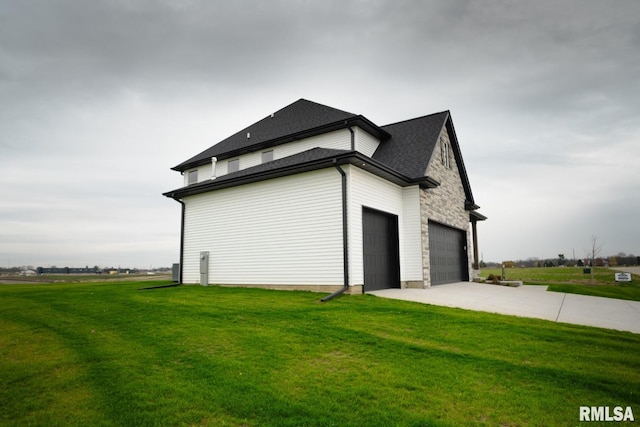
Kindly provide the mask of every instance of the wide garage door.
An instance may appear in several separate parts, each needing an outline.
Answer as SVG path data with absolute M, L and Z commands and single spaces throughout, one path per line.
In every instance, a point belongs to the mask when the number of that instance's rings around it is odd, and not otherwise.
M 363 237 L 364 269 L 364 292 L 389 288 L 400 288 L 399 248 L 398 237 L 398 220 L 397 216 L 369 209 L 363 209 Z
M 460 282 L 469 280 L 466 232 L 437 223 L 429 221 L 429 242 L 430 264 L 430 277 L 432 285 Z

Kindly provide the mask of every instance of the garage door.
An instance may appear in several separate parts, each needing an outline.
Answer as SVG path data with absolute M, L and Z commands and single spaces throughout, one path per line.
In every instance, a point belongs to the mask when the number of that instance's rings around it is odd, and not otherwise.
M 432 285 L 451 283 L 464 281 L 468 281 L 469 277 L 468 267 L 466 232 L 458 229 L 453 228 L 434 222 L 429 221 L 429 242 L 430 264 L 430 277 Z
M 399 248 L 398 237 L 398 220 L 397 216 L 369 209 L 363 209 L 363 242 L 364 264 L 364 292 L 369 291 L 390 288 L 400 288 Z

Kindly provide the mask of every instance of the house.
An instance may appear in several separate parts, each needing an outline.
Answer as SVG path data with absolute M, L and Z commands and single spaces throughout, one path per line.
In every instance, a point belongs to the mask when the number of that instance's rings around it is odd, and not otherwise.
M 477 212 L 449 110 L 380 127 L 365 117 L 306 100 L 300 99 L 229 137 L 172 168 L 183 175 L 183 186 L 163 194 L 182 204 L 180 283 L 298 289 L 340 293 L 357 293 L 386 288 L 424 288 L 436 285 L 469 280 L 478 263 L 476 223 L 487 218 Z

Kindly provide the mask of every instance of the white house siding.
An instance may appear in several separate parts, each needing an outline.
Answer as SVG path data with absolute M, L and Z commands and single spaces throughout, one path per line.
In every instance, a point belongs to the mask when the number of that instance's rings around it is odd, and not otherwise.
M 367 156 L 372 157 L 377 148 L 380 143 L 379 140 L 367 132 L 357 127 L 354 129 L 355 137 L 355 150 Z
M 207 165 L 203 165 L 196 168 L 192 168 L 187 170 L 183 173 L 183 177 L 184 185 L 185 186 L 189 185 L 188 180 L 189 172 L 196 170 L 198 171 L 198 178 L 197 182 L 201 182 L 211 179 L 211 174 L 212 168 L 211 163 Z
M 420 220 L 418 190 L 416 186 L 405 189 L 401 187 L 353 166 L 343 168 L 348 171 L 348 200 L 350 263 L 350 283 L 355 286 L 362 286 L 364 282 L 362 212 L 363 207 L 370 208 L 397 215 L 399 227 L 400 279 L 403 284 L 410 282 L 423 280 L 421 267 L 422 259 L 420 244 Z
M 405 250 L 403 260 L 402 269 L 404 272 L 403 286 L 423 288 L 423 277 L 421 227 L 420 194 L 419 186 L 414 186 L 403 188 L 403 213 L 404 215 L 402 224 L 404 236 L 404 246 Z
M 343 285 L 343 275 L 341 175 L 333 168 L 321 170 L 185 197 L 184 264 L 183 277 L 184 283 L 199 283 L 199 255 L 201 251 L 209 251 L 209 283 L 226 285 Z
M 239 168 L 240 170 L 259 165 L 262 161 L 262 152 L 268 150 L 262 150 L 260 151 L 252 152 L 250 153 L 224 160 L 218 161 L 216 167 L 216 176 L 220 176 L 228 174 L 228 164 L 230 160 L 239 159 Z
M 281 145 L 256 151 L 228 159 L 218 161 L 216 165 L 216 177 L 222 176 L 228 174 L 228 164 L 230 160 L 239 159 L 239 166 L 240 170 L 256 166 L 262 163 L 262 153 L 265 151 L 273 150 L 273 159 L 276 160 L 310 150 L 317 147 L 331 149 L 351 150 L 351 135 L 348 129 L 343 129 L 311 137 Z M 360 128 L 354 127 L 356 150 L 368 156 L 372 156 L 379 144 L 379 140 Z M 198 182 L 202 182 L 210 179 L 212 170 L 211 164 L 206 164 L 195 168 L 190 169 L 184 172 L 184 186 L 188 185 L 188 172 L 194 170 L 198 169 Z
M 462 182 L 449 140 L 449 136 L 445 127 L 440 135 L 446 140 L 449 147 L 450 168 L 446 168 L 442 161 L 442 152 L 439 141 L 435 148 L 427 170 L 429 176 L 440 182 L 440 186 L 432 189 L 420 190 L 420 200 L 422 211 L 422 251 L 424 270 L 423 274 L 426 288 L 430 286 L 430 269 L 428 219 L 465 231 L 467 236 L 467 246 L 469 277 L 471 277 L 472 259 L 469 249 L 472 245 L 469 227 L 469 213 L 464 206 L 466 198 Z
M 265 151 L 273 150 L 273 159 L 276 160 L 303 152 L 318 147 L 322 148 L 350 150 L 350 134 L 348 130 L 339 130 L 315 136 L 292 142 L 260 150 L 225 160 L 219 161 L 217 165 L 216 175 L 220 176 L 228 174 L 228 164 L 229 160 L 239 159 L 239 166 L 240 170 L 256 166 L 262 163 L 262 153 Z
M 319 147 L 322 148 L 331 149 L 350 150 L 351 143 L 350 140 L 350 132 L 346 129 L 342 129 L 315 136 L 314 136 L 297 141 L 273 147 L 274 153 L 274 160 L 286 157 Z

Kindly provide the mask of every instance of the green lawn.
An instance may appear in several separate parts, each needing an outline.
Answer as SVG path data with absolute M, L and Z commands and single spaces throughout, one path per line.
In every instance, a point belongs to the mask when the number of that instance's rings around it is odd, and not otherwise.
M 321 294 L 250 289 L 186 286 L 140 291 L 141 283 L 0 285 L 0 425 L 165 426 L 172 425 L 245 426 L 429 426 L 487 425 L 492 426 L 579 426 L 579 406 L 631 406 L 637 419 L 640 415 L 640 335 L 623 332 L 389 300 L 366 295 L 343 297 L 320 304 Z
M 591 274 L 584 274 L 582 267 L 557 267 L 523 268 L 516 267 L 505 269 L 506 280 L 522 280 L 525 284 L 536 285 L 549 285 L 549 291 L 562 292 L 622 299 L 640 301 L 640 277 L 632 274 L 632 282 L 615 283 L 615 276 L 616 270 L 598 267 L 594 268 L 593 282 Z M 487 278 L 490 274 L 497 275 L 502 275 L 502 269 L 482 269 L 481 276 Z
M 33 283 L 63 283 L 80 282 L 84 283 L 93 282 L 102 282 L 102 283 L 118 281 L 129 281 L 170 280 L 171 273 L 157 273 L 153 275 L 145 274 L 126 274 L 122 273 L 120 274 L 46 274 L 30 276 L 14 275 L 0 276 L 0 280 L 8 280 L 16 282 Z

